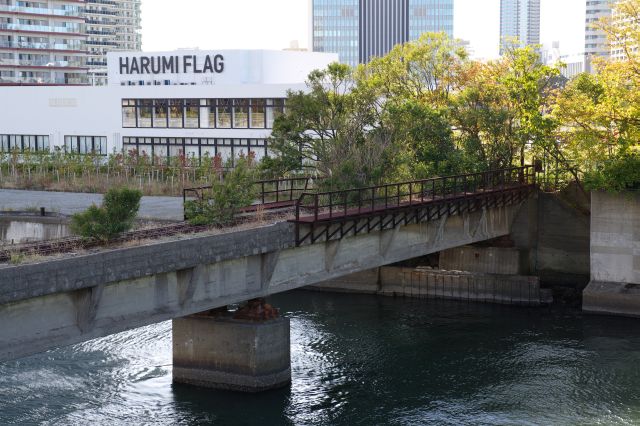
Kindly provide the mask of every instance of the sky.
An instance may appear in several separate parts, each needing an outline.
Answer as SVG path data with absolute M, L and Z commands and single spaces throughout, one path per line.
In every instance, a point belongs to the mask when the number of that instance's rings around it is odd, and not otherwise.
M 309 43 L 309 0 L 179 0 L 142 0 L 143 51 L 168 51 L 181 48 L 222 49 L 282 49 L 288 47 L 293 40 L 298 40 L 300 47 L 308 47 Z M 455 37 L 471 41 L 474 57 L 493 58 L 498 55 L 499 29 L 499 10 L 500 0 L 455 0 L 455 13 L 454 32 Z M 550 45 L 552 41 L 560 41 L 560 49 L 562 54 L 574 54 L 583 52 L 584 38 L 585 0 L 541 0 L 541 43 Z

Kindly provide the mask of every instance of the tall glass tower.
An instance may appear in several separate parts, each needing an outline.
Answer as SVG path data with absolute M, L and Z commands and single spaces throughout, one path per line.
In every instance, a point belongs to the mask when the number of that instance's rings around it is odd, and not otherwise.
M 351 65 L 368 62 L 371 57 L 385 55 L 394 45 L 417 39 L 423 32 L 444 32 L 453 37 L 453 10 L 454 0 L 311 0 L 311 9 L 312 47 L 314 51 L 339 53 L 341 62 Z
M 311 10 L 311 29 L 312 51 L 338 53 L 341 62 L 352 65 L 358 64 L 359 6 L 359 0 L 311 0 L 312 5 Z
M 520 46 L 540 44 L 540 0 L 501 0 L 500 21 L 500 54 L 503 54 L 507 44 L 514 39 L 518 40 Z

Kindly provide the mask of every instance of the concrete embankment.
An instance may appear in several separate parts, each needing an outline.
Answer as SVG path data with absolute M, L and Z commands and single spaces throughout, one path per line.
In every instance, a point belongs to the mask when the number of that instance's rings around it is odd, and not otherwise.
M 636 193 L 613 194 L 602 192 L 592 192 L 591 239 L 591 281 L 583 293 L 583 310 L 593 313 L 640 317 L 640 194 Z
M 388 266 L 350 275 L 309 287 L 311 289 L 325 291 L 366 293 L 387 296 L 398 296 L 435 299 L 464 300 L 476 302 L 521 305 L 538 305 L 551 303 L 552 299 L 550 291 L 541 289 L 539 279 L 531 276 L 506 275 L 456 271 L 449 271 L 426 268 L 412 268 Z

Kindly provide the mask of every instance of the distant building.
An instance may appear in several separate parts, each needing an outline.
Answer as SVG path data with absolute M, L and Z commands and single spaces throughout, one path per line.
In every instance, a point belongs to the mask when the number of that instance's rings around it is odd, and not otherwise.
M 87 65 L 89 69 L 89 79 L 91 84 L 104 86 L 107 82 L 107 62 L 106 53 L 113 51 L 141 51 L 141 13 L 140 8 L 141 0 L 85 0 L 84 14 L 85 22 L 85 31 L 87 35 L 86 43 L 88 52 Z
M 638 51 L 639 46 L 632 43 L 628 43 L 628 40 L 625 41 L 615 42 L 611 44 L 610 49 L 611 58 L 614 60 L 627 60 L 627 52 L 624 50 L 627 49 L 630 53 Z M 626 18 L 616 10 L 615 5 L 627 1 L 625 0 L 619 0 L 613 2 L 612 20 L 614 25 L 627 29 L 631 26 L 638 26 L 640 23 L 630 20 L 630 18 Z
M 611 1 L 607 0 L 586 0 L 586 7 L 585 32 L 585 54 L 589 56 L 595 56 L 608 57 L 610 54 L 610 49 L 606 34 L 602 31 L 593 27 L 597 22 L 604 17 L 611 17 L 612 13 Z
M 516 39 L 520 47 L 540 44 L 540 0 L 501 0 L 500 9 L 500 54 L 504 53 L 506 47 Z
M 0 98 L 5 106 L 0 115 L 0 154 L 16 152 L 64 152 L 82 155 L 92 153 L 103 158 L 112 153 L 136 153 L 160 164 L 182 156 L 198 162 L 209 161 L 218 153 L 225 162 L 253 152 L 258 161 L 269 153 L 269 140 L 275 119 L 286 111 L 286 98 L 289 91 L 302 91 L 307 89 L 305 81 L 310 72 L 338 60 L 337 54 L 263 50 L 178 50 L 163 52 L 108 52 L 108 86 L 48 86 L 18 87 L 0 86 Z
M 76 0 L 41 0 L 34 2 L 15 0 L 0 0 L 0 84 L 85 84 L 87 80 L 86 53 L 85 43 L 88 35 L 84 32 L 83 2 Z
M 453 38 L 453 10 L 454 0 L 311 0 L 311 38 L 313 51 L 338 53 L 341 62 L 351 65 L 368 62 L 371 57 L 386 55 L 395 45 L 417 39 L 423 32 L 444 32 Z
M 106 84 L 106 53 L 112 51 L 141 51 L 140 18 L 140 0 L 42 0 L 34 1 L 12 0 L 0 0 L 0 84 Z

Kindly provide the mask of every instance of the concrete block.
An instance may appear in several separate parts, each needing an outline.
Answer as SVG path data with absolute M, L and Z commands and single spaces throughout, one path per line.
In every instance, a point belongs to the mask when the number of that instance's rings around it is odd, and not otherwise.
M 625 283 L 603 282 L 591 281 L 583 292 L 583 304 L 582 308 L 584 312 L 598 314 L 617 315 L 635 317 L 640 317 L 640 285 Z
M 202 315 L 195 315 L 173 320 L 173 382 L 209 388 L 249 392 L 258 392 L 286 386 L 291 382 L 290 354 L 290 323 L 288 317 L 262 322 L 254 322 L 235 320 L 226 317 L 220 318 Z

